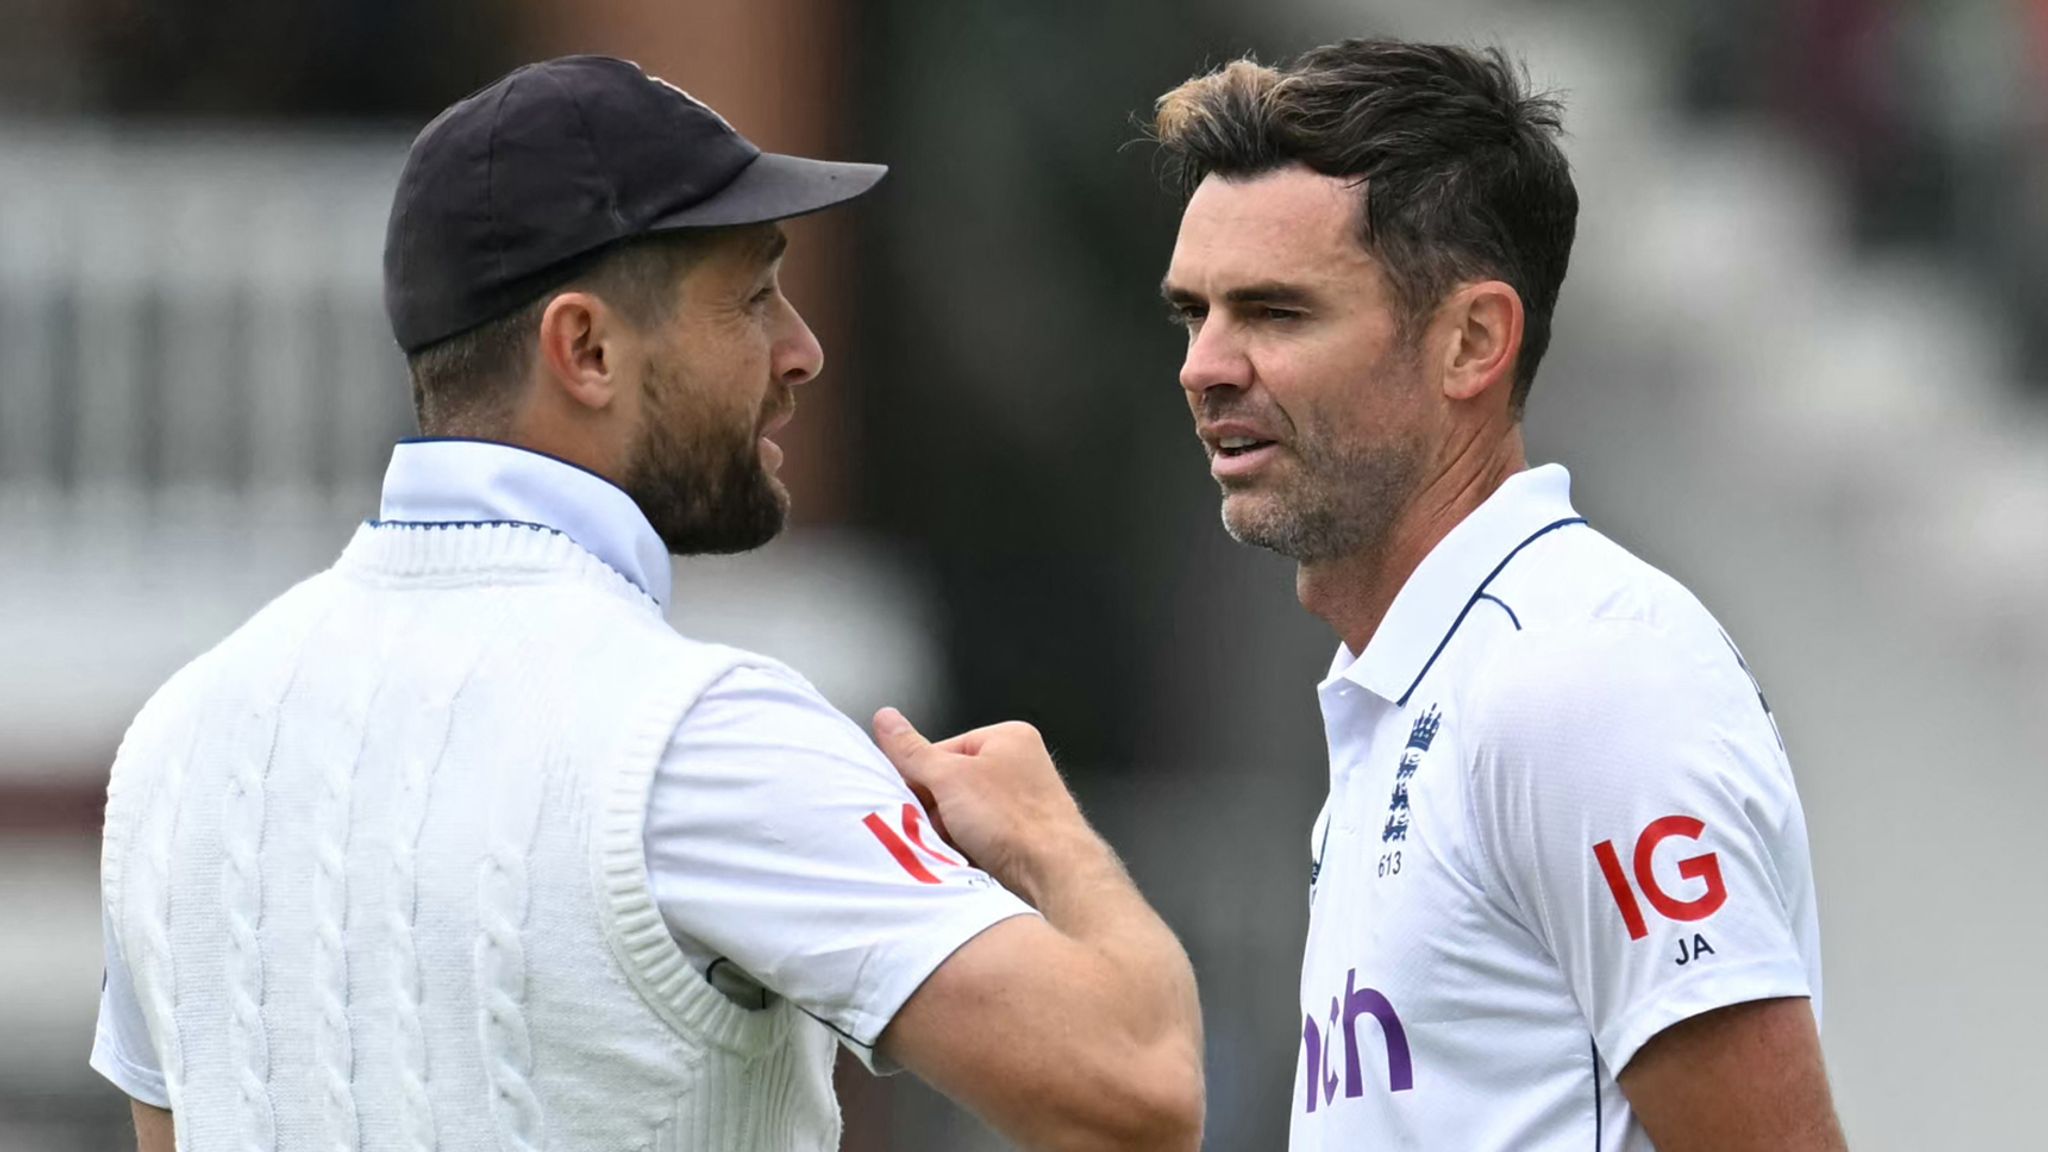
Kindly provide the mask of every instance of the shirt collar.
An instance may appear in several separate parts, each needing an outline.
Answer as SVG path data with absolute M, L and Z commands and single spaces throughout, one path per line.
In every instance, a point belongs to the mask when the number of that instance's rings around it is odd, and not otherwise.
M 668 611 L 672 587 L 672 562 L 669 552 L 633 499 L 623 490 L 597 474 L 549 455 L 507 444 L 470 439 L 426 438 L 403 440 L 395 446 L 383 485 L 378 521 L 389 523 L 432 523 L 518 522 L 538 525 L 559 532 L 621 574 Z
M 1341 643 L 1326 684 L 1342 677 L 1397 705 L 1402 705 L 1488 584 L 1527 543 L 1555 528 L 1582 521 L 1570 503 L 1570 476 L 1564 467 L 1552 464 L 1518 473 L 1510 478 L 1436 544 L 1404 584 L 1363 653 L 1354 658 Z

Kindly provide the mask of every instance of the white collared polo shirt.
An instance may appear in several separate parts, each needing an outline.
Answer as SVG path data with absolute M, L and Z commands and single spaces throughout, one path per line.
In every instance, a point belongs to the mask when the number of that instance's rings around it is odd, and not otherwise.
M 1515 476 L 1439 543 L 1408 580 L 1363 654 L 1341 651 L 1319 693 L 1330 749 L 1331 793 L 1310 837 L 1314 862 L 1290 1148 L 1298 1152 L 1371 1148 L 1467 1152 L 1636 1152 L 1653 1148 L 1617 1087 L 1616 1076 L 1648 1040 L 1669 1025 L 1724 1005 L 1776 997 L 1809 997 L 1820 1014 L 1819 936 L 1804 818 L 1774 719 L 1740 655 L 1709 613 L 1681 586 L 1593 530 L 1571 507 L 1566 470 L 1549 465 Z

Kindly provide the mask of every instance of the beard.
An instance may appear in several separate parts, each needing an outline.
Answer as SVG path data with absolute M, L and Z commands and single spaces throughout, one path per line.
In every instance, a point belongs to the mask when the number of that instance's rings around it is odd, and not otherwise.
M 1222 519 L 1227 532 L 1239 543 L 1265 548 L 1305 565 L 1365 554 L 1383 547 L 1417 489 L 1428 451 L 1419 431 L 1373 443 L 1343 428 L 1317 407 L 1307 406 L 1294 423 L 1295 434 L 1287 449 L 1295 466 L 1272 478 L 1255 477 L 1238 485 L 1225 483 Z M 1397 360 L 1373 375 L 1400 389 L 1416 382 L 1420 366 Z
M 704 389 L 695 389 L 678 373 L 652 369 L 642 390 L 645 416 L 640 439 L 623 485 L 672 555 L 734 554 L 758 548 L 776 537 L 786 524 L 789 502 L 788 490 L 762 464 L 757 440 L 766 415 L 792 403 L 785 387 L 776 386 L 761 410 L 741 418 L 712 404 Z
M 1227 488 L 1221 516 L 1226 529 L 1237 542 L 1265 548 L 1303 564 L 1319 563 L 1365 553 L 1383 545 L 1414 489 L 1423 456 L 1420 442 L 1379 445 L 1369 449 L 1345 446 L 1324 437 L 1329 426 L 1304 421 L 1292 448 L 1298 467 L 1296 475 L 1268 490 Z

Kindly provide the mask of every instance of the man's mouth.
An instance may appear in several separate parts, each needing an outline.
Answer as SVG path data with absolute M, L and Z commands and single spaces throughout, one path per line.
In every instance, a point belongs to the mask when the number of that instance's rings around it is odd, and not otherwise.
M 757 446 L 764 468 L 771 473 L 777 472 L 784 459 L 783 449 L 771 437 L 792 420 L 796 404 L 792 402 L 780 406 L 764 418 L 757 430 Z
M 1217 443 L 1218 455 L 1229 458 L 1235 458 L 1247 455 L 1272 445 L 1272 441 L 1243 436 L 1231 436 L 1220 439 Z
M 1220 482 L 1231 483 L 1248 481 L 1267 467 L 1280 453 L 1281 447 L 1277 442 L 1244 436 L 1230 436 L 1215 441 L 1215 451 L 1211 458 L 1211 475 Z

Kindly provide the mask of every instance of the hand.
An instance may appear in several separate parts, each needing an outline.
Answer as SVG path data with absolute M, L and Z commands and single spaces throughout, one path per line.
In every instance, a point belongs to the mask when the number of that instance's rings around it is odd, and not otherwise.
M 939 833 L 1005 886 L 1034 902 L 1043 870 L 1040 861 L 1057 860 L 1078 842 L 1094 839 L 1036 729 L 1023 722 L 1007 722 L 961 734 L 934 744 L 921 735 L 899 711 L 885 707 L 873 718 L 877 744 L 929 810 Z

